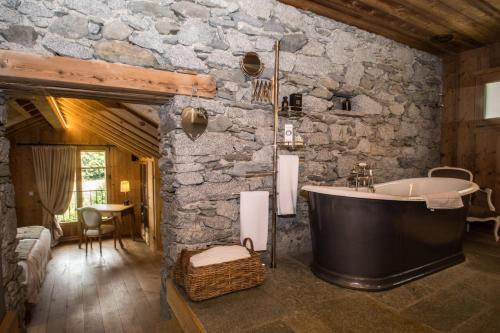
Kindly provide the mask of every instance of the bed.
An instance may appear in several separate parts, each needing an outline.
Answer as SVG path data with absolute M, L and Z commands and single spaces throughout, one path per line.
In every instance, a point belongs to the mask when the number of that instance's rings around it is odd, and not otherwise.
M 30 226 L 28 227 L 22 227 L 17 229 L 17 234 L 18 244 L 16 250 L 19 260 L 18 265 L 22 267 L 22 284 L 26 286 L 27 294 L 26 302 L 30 303 L 37 303 L 40 289 L 45 277 L 47 264 L 51 257 L 51 236 L 48 229 L 40 226 Z

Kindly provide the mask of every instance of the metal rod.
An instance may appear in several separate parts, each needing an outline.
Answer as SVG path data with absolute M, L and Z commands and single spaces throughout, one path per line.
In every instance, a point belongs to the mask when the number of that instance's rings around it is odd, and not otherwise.
M 69 146 L 88 147 L 116 147 L 115 145 L 105 144 L 69 144 L 49 143 L 18 143 L 15 145 L 22 146 Z
M 278 136 L 279 120 L 278 116 L 279 112 L 279 64 L 280 46 L 280 42 L 278 39 L 275 44 L 275 59 L 273 81 L 273 104 L 274 126 L 273 128 L 274 132 L 273 157 L 273 177 L 272 210 L 272 233 L 271 256 L 271 268 L 276 268 L 277 229 L 277 213 L 278 215 L 277 206 L 277 164 Z

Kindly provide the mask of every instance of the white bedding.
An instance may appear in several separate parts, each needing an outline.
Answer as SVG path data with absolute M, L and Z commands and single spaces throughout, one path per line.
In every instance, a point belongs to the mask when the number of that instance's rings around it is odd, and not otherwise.
M 49 230 L 45 228 L 42 232 L 39 238 L 31 250 L 27 260 L 21 260 L 17 263 L 23 268 L 22 278 L 22 282 L 27 288 L 27 301 L 31 303 L 36 303 L 38 300 L 38 294 L 46 274 L 46 267 L 48 262 L 51 258 L 51 236 Z

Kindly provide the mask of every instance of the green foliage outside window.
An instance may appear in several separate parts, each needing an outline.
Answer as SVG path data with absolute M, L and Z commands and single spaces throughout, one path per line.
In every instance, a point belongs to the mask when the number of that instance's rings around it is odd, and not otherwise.
M 105 157 L 105 152 L 94 152 L 88 151 L 90 152 L 81 152 L 82 177 L 82 181 L 89 180 L 96 180 L 104 178 L 105 174 L 105 168 L 106 164 Z

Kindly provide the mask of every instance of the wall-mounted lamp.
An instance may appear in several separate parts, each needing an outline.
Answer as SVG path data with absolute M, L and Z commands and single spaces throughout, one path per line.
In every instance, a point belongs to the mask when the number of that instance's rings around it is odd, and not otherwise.
M 122 203 L 125 205 L 129 205 L 130 201 L 129 203 L 128 196 L 128 192 L 130 192 L 130 184 L 128 180 L 125 180 L 120 182 L 120 192 L 125 193 L 125 201 Z

